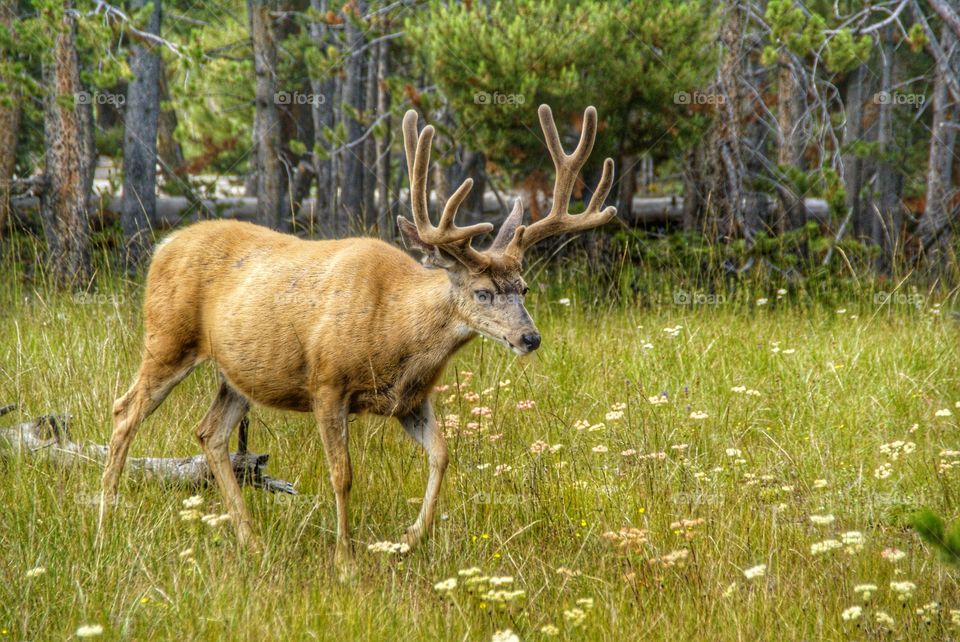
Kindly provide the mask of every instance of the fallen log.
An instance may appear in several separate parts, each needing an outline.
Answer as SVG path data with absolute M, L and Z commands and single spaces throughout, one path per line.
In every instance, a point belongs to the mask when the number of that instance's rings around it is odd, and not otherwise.
M 204 218 L 202 211 L 215 213 L 218 217 L 255 222 L 257 214 L 257 199 L 252 197 L 223 197 L 204 199 L 200 202 L 192 202 L 188 197 L 159 195 L 156 204 L 155 223 L 159 228 L 168 229 Z M 629 226 L 680 225 L 683 219 L 683 198 L 678 196 L 648 197 L 634 196 L 632 216 L 622 221 Z M 317 210 L 315 199 L 307 198 L 303 202 L 297 216 L 297 224 L 304 229 L 309 229 L 323 219 L 323 214 Z M 806 198 L 805 205 L 809 217 L 823 224 L 829 224 L 829 210 L 825 199 Z M 120 199 L 115 197 L 103 197 L 98 214 L 112 220 L 120 210 Z M 14 209 L 23 212 L 35 210 L 39 208 L 39 198 L 32 196 L 11 199 Z M 483 201 L 484 214 L 503 212 L 500 203 L 492 192 L 486 192 Z M 463 220 L 465 224 L 490 220 L 484 217 L 466 216 Z M 434 192 L 430 192 L 431 207 L 440 205 Z M 508 203 L 517 195 L 509 193 L 503 196 Z M 404 191 L 403 203 L 408 202 Z
M 79 444 L 71 440 L 69 433 L 69 418 L 47 415 L 0 430 L 0 456 L 31 457 L 45 456 L 57 466 L 70 467 L 85 463 L 103 464 L 109 451 L 107 446 L 96 444 Z M 203 454 L 182 458 L 128 458 L 126 466 L 129 475 L 139 481 L 157 482 L 194 487 L 200 487 L 212 484 L 215 480 Z M 239 483 L 275 493 L 298 494 L 293 485 L 289 482 L 271 477 L 264 472 L 270 455 L 253 453 L 246 451 L 248 417 L 241 421 L 238 451 L 229 456 Z M 15 406 L 0 407 L 0 416 L 14 410 Z

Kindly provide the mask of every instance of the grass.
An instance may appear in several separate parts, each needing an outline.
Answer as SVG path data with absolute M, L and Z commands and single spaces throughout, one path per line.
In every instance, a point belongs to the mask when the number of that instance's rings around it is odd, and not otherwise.
M 270 473 L 295 482 L 302 496 L 286 497 L 244 490 L 267 553 L 259 559 L 238 551 L 229 524 L 218 529 L 179 519 L 190 490 L 124 482 L 120 509 L 101 546 L 96 546 L 98 471 L 95 465 L 60 471 L 41 459 L 0 460 L 0 639 L 69 639 L 82 624 L 103 625 L 102 639 L 424 639 L 489 639 L 498 630 L 511 629 L 522 639 L 546 639 L 540 628 L 554 625 L 560 639 L 940 639 L 957 636 L 949 609 L 960 608 L 956 571 L 940 564 L 906 525 L 910 512 L 925 504 L 953 518 L 960 470 L 938 472 L 942 449 L 957 450 L 960 352 L 954 320 L 926 303 L 877 305 L 871 292 L 820 305 L 795 292 L 757 307 L 752 293 L 704 306 L 675 305 L 669 293 L 641 305 L 596 305 L 568 274 L 529 305 L 545 339 L 543 349 L 526 361 L 476 339 L 451 362 L 435 405 L 441 418 L 458 417 L 460 428 L 448 428 L 451 462 L 432 539 L 403 558 L 366 550 L 373 541 L 396 540 L 415 517 L 427 477 L 426 460 L 395 422 L 372 417 L 353 418 L 349 427 L 355 472 L 350 515 L 361 570 L 354 584 L 339 584 L 332 564 L 334 507 L 319 440 L 310 416 L 253 409 L 251 448 L 271 454 Z M 137 286 L 103 278 L 99 296 L 79 297 L 32 289 L 19 276 L 7 277 L 0 298 L 0 403 L 18 402 L 21 419 L 54 412 L 72 414 L 74 438 L 105 443 L 109 435 L 111 405 L 132 380 L 142 346 Z M 144 426 L 133 445 L 133 456 L 183 456 L 199 452 L 193 432 L 216 390 L 215 372 L 205 366 L 180 385 Z M 457 572 L 476 567 L 486 576 L 509 576 L 523 594 L 504 607 L 468 588 Z M 811 553 L 811 544 L 860 531 L 863 550 Z M 204 512 L 225 512 L 215 487 L 201 491 Z M 893 460 L 880 446 L 899 440 L 916 446 Z M 891 581 L 912 581 L 917 587 L 904 602 L 890 586 Z M 603 534 L 640 528 L 626 547 Z M 477 429 L 467 426 L 477 405 L 492 409 Z M 853 591 L 863 582 L 879 587 L 867 603 Z M 846 622 L 840 614 L 853 605 L 864 606 L 861 619 Z M 460 584 L 447 595 L 433 586 L 453 576 Z M 890 547 L 906 553 L 895 563 L 880 554 Z M 875 618 L 880 611 L 893 618 L 892 633 Z M 810 515 L 834 515 L 832 524 L 815 525 Z M 765 565 L 764 575 L 747 579 L 744 569 Z M 521 400 L 534 400 L 533 409 L 517 409 Z M 934 601 L 939 611 L 915 612 Z M 464 397 L 487 390 L 478 403 Z M 668 403 L 650 403 L 665 391 Z

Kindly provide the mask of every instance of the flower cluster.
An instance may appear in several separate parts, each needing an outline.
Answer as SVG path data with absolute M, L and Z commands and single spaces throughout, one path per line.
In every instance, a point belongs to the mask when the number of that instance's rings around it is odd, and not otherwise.
M 612 531 L 605 532 L 602 537 L 606 539 L 619 548 L 640 551 L 648 541 L 649 530 L 633 527 L 623 527 L 616 532 Z
M 880 447 L 880 452 L 889 457 L 893 462 L 899 459 L 901 455 L 908 455 L 916 450 L 916 443 L 908 441 L 897 440 L 889 443 L 881 444 Z
M 648 562 L 654 565 L 661 565 L 668 568 L 676 566 L 681 567 L 685 565 L 690 553 L 689 549 L 681 548 L 670 552 L 662 556 L 649 559 Z
M 941 450 L 939 454 L 938 472 L 944 473 L 957 467 L 960 467 L 960 451 L 954 450 Z
M 387 541 L 380 541 L 368 545 L 367 549 L 372 552 L 379 553 L 383 553 L 389 555 L 398 555 L 407 553 L 410 549 L 409 545 L 405 543 L 398 543 Z
M 673 531 L 675 535 L 682 536 L 688 540 L 693 540 L 697 533 L 696 528 L 704 524 L 705 520 L 702 518 L 697 518 L 695 519 L 685 519 L 677 521 L 670 524 L 670 529 Z

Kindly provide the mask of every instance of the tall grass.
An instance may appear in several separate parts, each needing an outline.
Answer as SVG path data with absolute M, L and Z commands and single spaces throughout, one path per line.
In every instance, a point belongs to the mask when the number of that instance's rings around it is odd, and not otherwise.
M 944 639 L 958 635 L 949 609 L 960 609 L 956 571 L 940 566 L 906 525 L 909 513 L 924 504 L 953 517 L 960 480 L 944 450 L 959 450 L 960 357 L 955 322 L 932 294 L 871 283 L 825 292 L 758 279 L 706 284 L 667 274 L 643 273 L 603 280 L 573 262 L 549 274 L 533 266 L 530 305 L 545 342 L 533 358 L 521 359 L 477 339 L 453 359 L 436 397 L 437 413 L 448 424 L 451 459 L 436 527 L 426 545 L 401 558 L 367 551 L 368 543 L 397 539 L 417 513 L 427 474 L 425 456 L 392 420 L 358 416 L 349 423 L 354 468 L 351 519 L 361 572 L 354 583 L 340 584 L 333 569 L 334 509 L 320 442 L 310 416 L 253 409 L 251 448 L 271 454 L 270 472 L 295 483 L 302 494 L 294 498 L 244 490 L 266 553 L 256 558 L 237 549 L 229 524 L 216 529 L 179 519 L 188 490 L 124 482 L 120 509 L 100 546 L 96 541 L 99 470 L 92 465 L 61 471 L 38 457 L 0 462 L 0 639 L 67 639 L 83 624 L 101 624 L 104 639 L 489 639 L 497 630 L 510 629 L 523 639 L 544 639 L 554 626 L 560 639 Z M 0 299 L 0 403 L 19 403 L 19 415 L 0 420 L 4 424 L 46 413 L 70 414 L 74 438 L 104 443 L 109 437 L 111 404 L 128 386 L 138 363 L 141 344 L 139 284 L 103 262 L 87 295 L 55 293 L 22 273 L 29 249 L 6 254 Z M 180 385 L 144 426 L 134 443 L 132 456 L 179 456 L 199 452 L 193 432 L 216 390 L 215 372 L 205 366 Z M 509 576 L 522 595 L 501 606 L 457 573 L 475 567 L 485 576 Z M 215 488 L 201 491 L 204 513 L 225 511 Z M 815 555 L 810 546 L 832 538 L 842 547 Z M 864 582 L 878 586 L 867 603 L 853 589 Z M 917 587 L 904 599 L 889 584 L 902 580 Z M 862 534 L 862 547 L 840 541 L 851 530 Z M 450 593 L 433 587 L 448 577 L 459 581 Z M 862 617 L 845 621 L 840 613 L 858 604 Z M 634 539 L 621 546 L 620 529 L 633 528 Z M 834 517 L 827 525 L 814 524 L 810 515 Z M 474 407 L 489 407 L 491 416 L 476 418 Z M 677 292 L 703 296 L 690 305 Z M 895 562 L 887 548 L 906 553 Z M 894 623 L 877 622 L 881 611 Z

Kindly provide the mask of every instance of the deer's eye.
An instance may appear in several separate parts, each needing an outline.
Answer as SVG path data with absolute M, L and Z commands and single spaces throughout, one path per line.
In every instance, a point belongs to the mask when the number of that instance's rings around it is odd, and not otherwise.
M 483 289 L 479 289 L 474 292 L 476 301 L 483 304 L 489 304 L 493 302 L 494 298 L 493 293 L 489 290 Z
M 524 286 L 521 291 L 521 295 L 526 296 L 529 291 L 529 288 L 525 286 Z

